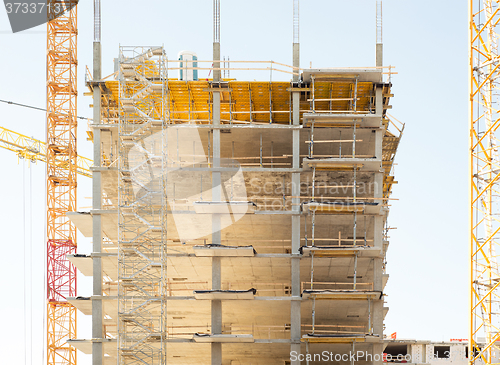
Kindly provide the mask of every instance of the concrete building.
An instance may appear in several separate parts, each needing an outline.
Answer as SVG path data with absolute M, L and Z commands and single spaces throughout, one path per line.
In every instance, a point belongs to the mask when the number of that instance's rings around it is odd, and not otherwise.
M 431 341 L 407 339 L 385 339 L 385 344 L 384 355 L 386 362 L 391 363 L 423 364 L 438 365 L 445 365 L 449 364 L 460 365 L 467 365 L 469 361 L 468 339 L 451 339 L 448 341 L 437 342 Z M 496 346 L 492 352 L 492 362 L 498 362 L 500 354 Z M 484 338 L 480 345 L 481 348 L 485 348 L 486 342 Z M 485 362 L 480 358 L 475 361 L 481 365 Z
M 387 117 L 392 84 L 384 79 L 383 68 L 304 70 L 291 82 L 254 82 L 230 80 L 181 81 L 170 78 L 163 48 L 121 48 L 117 79 L 88 83 L 100 103 L 99 119 L 92 126 L 96 155 L 94 172 L 94 210 L 68 214 L 83 235 L 94 238 L 94 253 L 89 256 L 76 255 L 69 258 L 84 275 L 92 275 L 100 292 L 90 297 L 68 298 L 83 314 L 93 314 L 94 339 L 70 341 L 81 351 L 94 354 L 96 364 L 102 356 L 103 364 L 120 363 L 217 364 L 298 364 L 308 354 L 345 354 L 358 350 L 374 355 L 383 353 L 384 287 L 388 277 L 385 271 L 385 255 L 388 244 L 385 229 L 392 183 L 391 168 L 402 131 Z M 372 362 L 382 362 L 381 355 Z
M 94 98 L 94 115 L 91 136 L 94 144 L 93 207 L 92 211 L 67 213 L 80 231 L 93 239 L 93 254 L 68 257 L 84 275 L 93 276 L 93 296 L 68 299 L 75 307 L 92 318 L 92 338 L 70 340 L 71 344 L 86 353 L 92 353 L 94 364 L 249 364 L 354 363 L 352 357 L 342 357 L 356 352 L 367 354 L 355 362 L 381 364 L 383 349 L 384 289 L 388 276 L 385 271 L 385 256 L 388 245 L 386 224 L 393 180 L 392 169 L 403 126 L 389 119 L 391 91 L 390 70 L 382 68 L 382 45 L 377 43 L 377 67 L 361 69 L 299 69 L 298 6 L 294 24 L 294 67 L 281 64 L 260 65 L 252 61 L 248 70 L 266 69 L 288 73 L 292 79 L 287 82 L 222 79 L 221 74 L 218 7 L 214 13 L 214 61 L 197 60 L 197 70 L 212 69 L 212 79 L 175 80 L 181 61 L 168 59 L 162 47 L 120 47 L 117 73 L 110 78 L 101 78 L 100 39 L 95 40 L 93 78 L 88 83 Z

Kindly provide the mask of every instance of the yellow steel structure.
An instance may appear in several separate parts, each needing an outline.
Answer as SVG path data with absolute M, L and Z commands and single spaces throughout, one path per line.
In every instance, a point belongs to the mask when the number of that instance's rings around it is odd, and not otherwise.
M 291 123 L 291 94 L 290 89 L 292 85 L 288 82 L 242 81 L 229 80 L 225 83 L 226 89 L 221 93 L 221 123 L 277 123 L 286 124 Z M 168 79 L 168 88 L 169 120 L 173 123 L 180 123 L 196 121 L 197 124 L 208 124 L 212 118 L 210 104 L 212 95 L 209 81 L 184 81 Z M 300 116 L 305 112 L 309 112 L 311 98 L 315 97 L 315 110 L 319 112 L 331 110 L 345 110 L 353 100 L 353 90 L 352 82 L 335 80 L 329 81 L 315 82 L 314 90 L 306 89 L 302 92 Z M 358 82 L 357 108 L 359 112 L 368 112 L 374 110 L 374 85 L 370 82 Z M 119 92 L 117 81 L 106 81 L 106 86 L 115 102 L 118 102 Z M 384 91 L 384 96 L 389 96 L 390 88 L 386 87 Z M 384 97 L 386 103 L 390 98 Z
M 500 63 L 497 28 L 500 21 L 500 0 L 487 0 L 477 1 L 469 0 L 469 34 L 470 116 L 470 260 L 470 315 L 469 360 L 471 364 L 481 360 L 487 365 L 493 362 L 492 354 L 500 348 L 497 344 L 500 334 L 499 286 L 500 280 L 496 251 L 498 250 L 500 226 L 499 215 L 500 211 L 499 202 L 500 164 L 498 149 L 497 131 L 500 125 L 498 80 L 500 76 Z
M 47 174 L 47 334 L 47 364 L 52 365 L 76 365 L 76 349 L 67 343 L 68 339 L 76 338 L 76 309 L 66 301 L 67 297 L 76 296 L 76 269 L 65 256 L 76 253 L 76 228 L 66 216 L 67 211 L 76 211 L 77 167 L 77 12 L 76 0 L 56 1 L 56 3 L 65 7 L 65 12 L 55 18 L 48 13 L 50 21 L 47 22 L 47 144 L 46 152 Z
M 37 161 L 46 162 L 46 150 L 47 146 L 45 142 L 21 134 L 3 127 L 0 127 L 0 147 L 16 153 L 19 158 L 26 159 L 35 162 Z M 93 160 L 78 155 L 77 160 L 77 173 L 83 176 L 92 177 L 90 169 L 93 163 Z M 58 158 L 55 162 L 62 168 L 68 167 L 68 161 Z

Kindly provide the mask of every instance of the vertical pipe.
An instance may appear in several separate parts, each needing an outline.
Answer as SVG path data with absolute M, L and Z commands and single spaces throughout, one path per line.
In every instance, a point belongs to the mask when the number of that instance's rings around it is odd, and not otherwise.
M 315 186 L 316 170 L 316 166 L 313 167 L 312 184 L 312 201 L 315 201 Z
M 356 112 L 357 110 L 357 106 L 358 84 L 358 78 L 356 78 L 355 83 L 354 95 L 353 106 L 353 111 Z
M 368 332 L 370 335 L 373 334 L 372 319 L 372 312 L 371 314 L 372 309 L 371 302 L 371 298 L 368 298 L 368 313 L 369 317 L 368 319 L 368 323 L 369 329 L 368 327 Z
M 352 156 L 354 158 L 355 158 L 356 150 L 356 122 L 354 119 L 353 135 Z
M 312 112 L 314 113 L 316 112 L 315 107 L 315 77 L 313 76 L 311 76 L 312 82 L 311 88 L 312 90 Z
M 314 119 L 311 125 L 311 133 L 310 150 L 310 158 L 313 158 L 314 152 Z
M 354 259 L 354 265 L 353 282 L 353 290 L 356 290 L 357 280 L 357 272 L 358 256 L 358 252 L 356 252 Z
M 357 168 L 355 165 L 354 170 L 353 197 L 354 218 L 353 233 L 353 246 L 357 245 L 356 244 L 357 236 L 357 207 L 356 203 L 357 193 Z
M 355 352 L 355 341 L 353 341 L 352 344 L 351 352 L 351 356 L 349 356 L 350 360 L 350 364 L 353 365 L 354 365 L 354 356 L 353 356 Z
M 316 333 L 315 332 L 315 316 L 316 300 L 316 296 L 313 296 L 312 314 L 312 334 Z
M 367 244 L 367 225 L 366 221 L 367 219 L 366 215 L 364 215 L 364 245 L 366 248 Z
M 262 137 L 262 132 L 260 135 L 260 166 L 262 169 L 263 165 L 263 154 Z
M 339 157 L 340 159 L 342 156 L 342 136 L 341 138 L 342 133 L 341 132 L 343 131 L 339 130 Z

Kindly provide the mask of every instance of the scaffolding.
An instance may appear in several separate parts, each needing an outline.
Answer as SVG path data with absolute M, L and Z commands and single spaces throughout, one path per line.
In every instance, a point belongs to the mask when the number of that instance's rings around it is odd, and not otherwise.
M 131 48 L 121 47 L 119 61 L 120 69 L 119 80 L 120 102 L 119 143 L 119 201 L 118 206 L 119 226 L 118 257 L 118 354 L 120 364 L 166 364 L 166 285 L 167 281 L 166 240 L 166 129 L 166 74 L 163 48 Z

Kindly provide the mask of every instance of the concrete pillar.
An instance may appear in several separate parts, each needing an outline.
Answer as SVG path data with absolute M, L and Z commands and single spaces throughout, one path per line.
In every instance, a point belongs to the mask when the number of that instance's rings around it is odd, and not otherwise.
M 376 66 L 378 67 L 382 67 L 383 65 L 383 44 L 381 43 L 377 43 L 376 46 Z
M 220 93 L 217 91 L 213 91 L 213 139 L 212 143 L 213 149 L 213 168 L 220 168 Z M 211 307 L 211 322 L 212 334 L 222 334 L 222 302 L 219 300 L 212 300 Z M 221 260 L 219 256 L 212 259 L 212 289 L 221 289 Z M 221 201 L 222 192 L 221 191 L 221 172 L 212 171 L 212 201 Z M 219 214 L 212 214 L 212 244 L 221 244 L 221 219 Z M 214 342 L 211 346 L 211 365 L 222 365 L 222 345 Z M 213 52 L 214 68 L 220 68 L 220 52 L 220 42 L 213 42 Z M 221 70 L 213 70 L 213 83 L 212 88 L 216 83 L 220 81 Z
M 378 335 L 381 342 L 383 339 L 383 299 L 373 301 L 372 309 L 373 323 L 373 334 Z M 374 246 L 380 249 L 381 255 L 383 252 L 383 237 L 384 215 L 375 216 L 374 227 Z M 383 276 L 382 272 L 383 260 L 382 256 L 374 259 L 374 291 L 383 291 Z M 378 202 L 382 205 L 383 189 L 383 173 L 378 171 L 375 175 L 375 186 L 374 197 L 379 198 Z M 382 85 L 378 83 L 376 90 L 375 110 L 376 114 L 381 116 L 383 112 Z M 375 154 L 378 159 L 382 159 L 383 133 L 382 129 L 376 132 L 376 149 Z M 382 66 L 382 44 L 377 44 L 377 66 Z M 373 350 L 374 354 L 381 354 L 383 350 L 383 343 L 373 344 Z M 374 365 L 380 365 L 383 361 L 373 361 Z M 382 118 L 379 123 L 382 127 Z M 380 81 L 382 81 L 382 73 Z
M 293 65 L 294 69 L 293 72 L 298 74 L 301 71 L 298 69 L 300 66 L 300 44 L 298 43 L 293 43 Z M 293 81 L 295 82 L 299 81 L 299 75 L 294 75 L 293 77 Z
M 301 326 L 300 267 L 300 256 L 291 258 L 291 287 L 292 291 L 291 314 L 291 352 L 300 353 Z M 292 235 L 291 240 L 292 242 L 291 253 L 295 255 L 299 255 L 300 243 L 300 198 L 300 173 L 294 172 L 292 175 L 292 208 Z M 293 168 L 296 169 L 300 168 L 300 130 L 294 128 L 293 133 Z M 293 126 L 300 126 L 299 114 L 300 96 L 300 91 L 292 91 L 292 97 L 293 105 L 292 114 Z M 299 67 L 299 44 L 294 42 L 293 49 L 293 67 Z M 293 79 L 296 83 L 299 79 L 299 75 L 294 75 Z M 292 361 L 292 365 L 300 365 L 300 361 Z M 294 72 L 299 72 L 296 68 Z
M 104 359 L 103 344 L 100 340 L 104 339 L 103 326 L 102 279 L 102 264 L 100 255 L 93 256 L 93 289 L 92 312 L 92 338 L 98 340 L 92 343 L 92 365 L 102 365 Z M 101 171 L 92 171 L 92 204 L 93 210 L 100 210 L 102 207 L 101 176 Z M 102 252 L 102 227 L 100 214 L 95 214 L 92 216 L 93 230 L 93 252 L 98 254 Z M 94 42 L 93 47 L 93 81 L 96 83 L 101 80 L 101 46 L 100 42 Z M 99 125 L 101 122 L 101 91 L 98 85 L 94 83 L 93 96 L 93 125 Z M 101 168 L 101 128 L 93 128 L 94 141 L 94 167 Z

